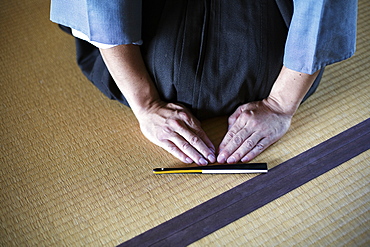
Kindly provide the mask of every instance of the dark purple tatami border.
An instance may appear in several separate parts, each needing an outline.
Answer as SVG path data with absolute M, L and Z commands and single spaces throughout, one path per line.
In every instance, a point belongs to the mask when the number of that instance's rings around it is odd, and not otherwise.
M 212 233 L 291 191 L 334 168 L 367 150 L 370 149 L 370 118 L 293 158 L 273 168 L 266 174 L 259 175 L 230 190 L 225 192 L 218 196 L 187 211 L 182 214 L 139 235 L 123 243 L 118 246 L 186 246 Z

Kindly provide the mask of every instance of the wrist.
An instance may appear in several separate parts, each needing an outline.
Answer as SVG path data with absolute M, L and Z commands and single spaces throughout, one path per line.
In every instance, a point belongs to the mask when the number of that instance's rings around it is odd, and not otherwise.
M 134 114 L 137 118 L 146 114 L 161 106 L 163 103 L 163 101 L 158 97 L 152 96 L 154 97 L 149 96 L 151 97 L 145 97 L 141 99 L 135 99 L 133 103 L 129 103 L 132 110 Z
M 316 78 L 319 71 L 311 75 L 291 70 L 283 66 L 283 67 L 271 90 L 270 94 L 265 101 L 269 105 L 278 111 L 284 114 L 290 115 L 294 115 L 306 94 Z
M 275 112 L 281 114 L 286 115 L 293 116 L 297 110 L 299 106 L 299 103 L 286 101 L 281 97 L 275 97 L 274 95 L 270 95 L 265 99 L 263 100 L 264 104 L 269 108 Z

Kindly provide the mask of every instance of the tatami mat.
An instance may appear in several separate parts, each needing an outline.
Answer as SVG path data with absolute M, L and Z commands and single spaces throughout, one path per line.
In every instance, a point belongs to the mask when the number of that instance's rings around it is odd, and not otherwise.
M 134 117 L 129 109 L 113 101 L 109 101 L 81 75 L 74 61 L 74 43 L 72 38 L 62 32 L 48 20 L 49 1 L 44 0 L 16 1 L 0 1 L 0 28 L 2 35 L 0 42 L 1 105 L 0 180 L 1 191 L 0 198 L 0 246 L 114 246 L 130 239 L 256 176 L 252 175 L 203 176 L 192 175 L 156 176 L 151 173 L 152 167 L 180 165 L 177 160 L 145 139 L 141 134 Z M 237 245 L 252 244 L 279 245 L 334 244 L 339 242 L 363 246 L 370 238 L 368 219 L 369 197 L 368 177 L 369 151 L 359 156 L 201 240 L 193 245 Z M 301 106 L 287 135 L 261 155 L 255 160 L 266 162 L 272 168 L 370 117 L 369 66 L 369 2 L 360 0 L 357 54 L 353 58 L 327 68 L 323 81 L 316 94 Z M 216 145 L 221 140 L 226 128 L 226 117 L 204 122 L 204 127 Z
M 370 152 L 367 151 L 336 168 L 278 199 L 214 233 L 200 240 L 191 246 L 312 246 L 369 246 L 370 242 L 369 235 L 370 216 L 369 211 L 370 194 L 368 185 L 370 173 L 369 164 Z

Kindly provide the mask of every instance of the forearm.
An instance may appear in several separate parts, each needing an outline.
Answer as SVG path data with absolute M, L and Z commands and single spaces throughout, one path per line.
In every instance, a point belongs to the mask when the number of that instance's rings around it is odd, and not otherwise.
M 312 85 L 316 78 L 319 72 L 318 71 L 311 75 L 291 70 L 284 66 L 283 67 L 268 97 L 265 101 L 276 111 L 286 114 L 290 115 L 294 115 L 300 104 L 302 100 Z
M 209 162 L 215 162 L 214 147 L 204 131 L 201 128 L 199 121 L 193 117 L 191 113 L 181 105 L 164 102 L 160 99 L 159 94 L 155 86 L 148 73 L 140 53 L 140 47 L 133 45 L 122 45 L 107 49 L 100 49 L 103 58 L 110 72 L 118 87 L 128 102 L 139 122 L 141 130 L 146 137 L 154 143 L 160 146 L 184 162 L 188 163 L 195 162 L 200 165 L 205 165 Z
M 159 100 L 159 94 L 147 71 L 140 52 L 140 47 L 136 45 L 121 45 L 107 49 L 100 49 L 103 59 L 118 87 L 128 102 L 131 108 L 136 115 L 150 108 L 152 103 Z

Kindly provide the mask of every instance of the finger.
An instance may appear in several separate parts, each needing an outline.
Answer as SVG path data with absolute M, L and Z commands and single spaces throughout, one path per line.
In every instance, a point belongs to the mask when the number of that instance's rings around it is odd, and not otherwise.
M 272 140 L 268 138 L 263 138 L 256 144 L 254 148 L 249 151 L 241 160 L 243 162 L 248 162 L 255 158 L 257 156 L 262 152 L 268 147 L 274 143 L 275 141 Z
M 236 127 L 238 126 L 233 125 L 227 132 L 219 145 L 219 153 L 221 153 L 229 143 L 236 135 L 240 129 L 240 128 Z
M 173 140 L 180 145 L 179 148 L 184 152 L 198 164 L 205 165 L 209 163 L 204 162 L 204 158 L 208 160 L 209 162 L 214 163 L 216 159 L 214 152 L 214 147 L 212 143 L 206 135 L 205 132 L 196 125 L 192 123 L 189 123 L 193 126 L 188 126 L 183 122 L 176 120 L 169 120 L 169 124 L 173 127 L 173 130 L 179 134 L 184 140 Z M 191 127 L 196 128 L 195 130 L 191 130 Z M 187 145 L 190 144 L 190 147 Z M 194 149 L 189 148 L 191 147 Z M 195 150 L 196 152 L 192 151 Z
M 197 164 L 200 165 L 206 165 L 209 163 L 208 162 L 192 145 L 186 140 L 181 136 L 177 134 L 178 135 L 174 135 L 169 139 L 177 148 L 178 149 L 192 160 Z
M 216 153 L 215 152 L 215 147 L 214 145 L 207 135 L 202 129 L 198 129 L 193 131 L 196 135 L 200 137 L 201 139 L 210 150 L 211 150 L 212 154 Z
M 193 160 L 189 157 L 176 146 L 173 142 L 169 141 L 163 141 L 160 143 L 158 143 L 158 145 L 177 158 L 183 162 L 188 164 L 193 163 Z
M 240 115 L 241 111 L 241 107 L 238 107 L 235 112 L 231 115 L 230 116 L 228 119 L 228 127 L 229 125 L 228 129 L 230 129 L 234 124 Z
M 228 153 L 228 154 L 232 154 L 229 152 L 234 152 L 238 146 L 236 147 L 232 150 L 229 149 L 234 146 L 236 146 L 232 144 L 235 143 L 241 145 L 241 143 L 252 133 L 248 133 L 249 128 L 245 128 L 248 123 L 248 114 L 243 113 L 243 114 L 239 116 L 239 117 L 235 123 L 228 131 L 225 135 L 219 146 L 219 153 L 222 154 L 222 153 L 227 156 L 224 150 L 227 149 Z M 241 135 L 238 137 L 236 136 Z
M 252 103 L 249 103 L 239 106 L 233 114 L 231 115 L 230 116 L 228 120 L 229 128 L 235 123 L 242 113 L 248 112 L 252 113 L 252 112 L 256 107 L 254 103 L 255 102 L 250 102 Z
M 248 153 L 255 148 L 255 146 L 259 143 L 262 138 L 262 136 L 257 133 L 253 133 L 253 134 L 244 140 L 238 147 L 235 152 L 231 154 L 229 158 L 227 159 L 227 163 L 231 164 L 234 163 L 238 162 Z
M 204 162 L 204 158 L 208 160 L 209 162 L 214 163 L 216 160 L 214 153 L 214 151 L 209 148 L 198 135 L 195 134 L 191 131 L 185 129 L 181 129 L 178 133 L 184 138 L 184 141 L 179 143 L 180 147 L 180 149 L 192 158 L 197 164 L 206 165 L 208 164 L 208 162 Z
M 244 145 L 245 145 L 246 140 L 254 133 L 250 133 L 247 128 L 242 128 L 234 136 L 220 152 L 218 158 L 218 162 L 221 163 L 226 163 L 224 162 L 230 163 L 234 163 L 240 160 L 242 156 L 241 157 L 239 153 L 234 154 L 240 147 Z M 234 155 L 235 156 L 231 156 L 233 153 Z
M 192 131 L 196 136 L 200 137 L 204 144 L 211 150 L 212 154 L 216 153 L 215 152 L 215 147 L 207 135 L 201 127 L 201 125 L 199 121 L 195 118 L 190 116 L 184 112 L 183 112 L 181 113 L 180 114 L 181 118 L 183 119 L 186 124 Z
M 199 137 L 202 142 L 203 142 L 205 146 L 202 148 L 201 149 L 197 148 L 198 151 L 211 163 L 212 163 L 216 162 L 215 149 L 214 145 L 213 144 L 208 137 L 204 131 L 199 131 L 194 134 Z M 194 141 L 194 135 L 192 138 L 193 138 Z
M 187 149 L 188 145 L 188 143 L 177 133 L 171 128 L 167 126 L 162 129 L 162 132 L 157 134 L 157 138 L 153 140 L 152 141 L 157 145 L 161 147 L 185 163 L 194 163 L 194 158 L 193 160 L 188 154 L 189 153 L 188 149 L 186 154 L 183 149 Z M 199 160 L 201 156 L 198 153 L 198 156 L 196 156 L 192 155 L 193 158 L 195 157 L 195 160 Z
M 228 131 L 225 136 L 221 142 L 219 146 L 219 150 L 218 151 L 219 153 L 217 158 L 217 162 L 220 163 L 225 163 L 227 158 L 228 158 L 231 153 L 229 152 L 225 149 L 228 144 L 236 134 L 234 129 L 235 129 L 234 127 Z

